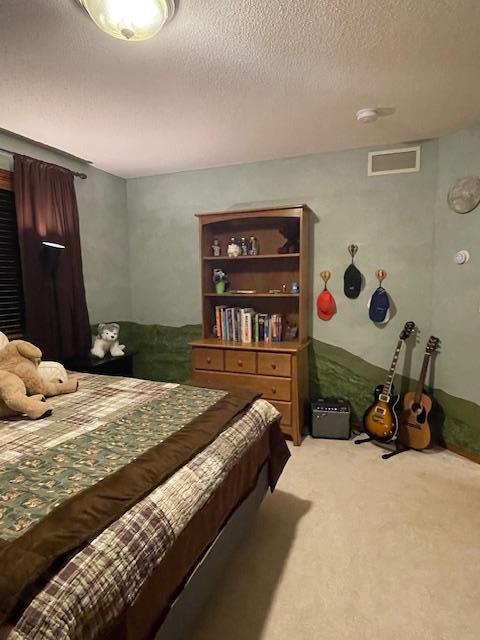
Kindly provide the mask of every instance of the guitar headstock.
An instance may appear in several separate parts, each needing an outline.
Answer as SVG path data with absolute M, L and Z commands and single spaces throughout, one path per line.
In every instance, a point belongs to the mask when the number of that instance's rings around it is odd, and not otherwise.
M 430 336 L 430 337 L 427 344 L 425 349 L 425 353 L 432 355 L 438 348 L 440 343 L 440 339 L 439 338 L 434 336 Z
M 401 333 L 400 334 L 400 339 L 402 340 L 406 340 L 412 333 L 416 327 L 415 323 L 413 321 L 410 321 L 406 322 L 404 327 Z

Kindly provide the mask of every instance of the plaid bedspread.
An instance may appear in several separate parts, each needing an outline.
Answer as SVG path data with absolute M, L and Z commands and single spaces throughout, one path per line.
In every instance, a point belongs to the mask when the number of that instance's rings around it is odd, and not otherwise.
M 227 394 L 223 391 L 113 377 L 105 377 L 83 374 L 78 392 L 56 398 L 53 415 L 40 421 L 18 420 L 2 422 L 0 426 L 0 539 L 7 540 L 17 538 L 62 502 L 88 488 L 132 461 L 149 448 L 165 440 Z
M 25 597 L 22 613 L 7 637 L 11 640 L 54 640 L 93 639 L 115 619 L 125 607 L 133 603 L 142 586 L 196 512 L 206 503 L 254 441 L 261 436 L 278 415 L 269 403 L 258 399 L 242 417 L 236 420 L 211 444 L 149 495 L 128 511 L 59 568 L 43 578 Z M 96 421 L 111 421 L 113 409 L 117 420 L 130 414 L 132 407 L 142 407 L 149 399 L 155 406 L 178 389 L 177 385 L 118 378 L 99 377 L 82 374 L 81 392 L 54 399 L 57 421 L 45 424 L 40 428 L 41 422 L 18 421 L 15 429 L 2 429 L 0 433 L 0 464 L 11 466 L 14 461 L 20 464 L 38 450 L 52 448 L 71 441 L 72 426 L 78 437 L 95 430 Z M 199 392 L 196 399 L 207 406 L 225 392 L 217 391 L 215 396 Z M 21 442 L 17 439 L 20 422 L 27 432 Z M 29 522 L 17 522 L 14 526 L 10 520 L 7 527 L 29 526 Z M 68 430 L 57 425 L 69 420 L 71 424 Z M 42 508 L 37 505 L 29 508 L 31 513 Z M 182 413 L 180 395 L 177 416 Z M 92 395 L 97 398 L 92 406 Z M 112 410 L 112 393 L 115 397 Z

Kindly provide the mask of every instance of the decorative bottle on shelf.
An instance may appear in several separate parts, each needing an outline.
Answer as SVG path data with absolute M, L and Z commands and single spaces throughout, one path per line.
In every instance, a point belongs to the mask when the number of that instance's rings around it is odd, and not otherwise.
M 241 249 L 235 237 L 231 237 L 227 249 L 227 255 L 230 257 L 238 257 L 241 253 Z
M 240 245 L 241 249 L 241 254 L 244 256 L 248 255 L 248 245 L 245 237 L 243 237 L 242 236 Z
M 255 236 L 251 236 L 249 239 L 249 255 L 254 256 L 258 255 L 259 253 L 259 245 L 258 240 Z
M 220 257 L 221 255 L 221 248 L 219 240 L 216 237 L 213 241 L 212 247 L 212 255 L 215 257 Z

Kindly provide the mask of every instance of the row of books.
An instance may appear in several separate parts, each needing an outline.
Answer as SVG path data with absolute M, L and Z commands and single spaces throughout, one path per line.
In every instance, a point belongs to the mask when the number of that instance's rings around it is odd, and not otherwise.
M 215 307 L 216 315 L 216 334 L 220 339 L 228 341 L 234 341 L 243 343 L 260 342 L 278 342 L 282 341 L 285 330 L 285 318 L 283 314 L 272 314 L 258 313 L 252 308 L 242 308 L 234 307 L 228 308 L 224 305 L 220 305 Z

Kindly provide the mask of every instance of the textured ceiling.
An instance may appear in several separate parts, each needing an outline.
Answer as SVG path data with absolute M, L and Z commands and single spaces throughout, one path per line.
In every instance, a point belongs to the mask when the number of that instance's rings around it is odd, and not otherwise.
M 157 37 L 142 44 L 117 41 L 101 32 L 72 0 L 0 0 L 0 127 L 94 161 L 94 165 L 121 176 L 135 176 L 314 153 L 321 151 L 391 143 L 435 136 L 480 119 L 480 4 L 479 0 L 205 0 L 180 0 L 177 15 Z M 356 123 L 353 114 L 359 107 L 374 106 L 397 107 L 394 115 L 367 126 Z

